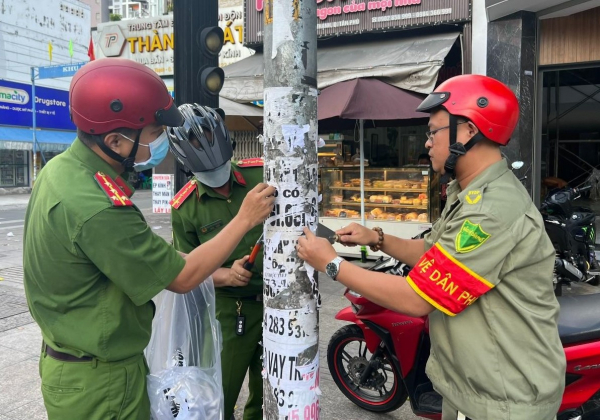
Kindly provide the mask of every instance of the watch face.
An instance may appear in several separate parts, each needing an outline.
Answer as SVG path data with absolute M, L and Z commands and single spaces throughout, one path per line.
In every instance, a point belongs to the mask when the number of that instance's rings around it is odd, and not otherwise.
M 332 263 L 328 263 L 326 267 L 326 274 L 330 277 L 334 278 L 337 274 L 337 268 L 336 264 Z

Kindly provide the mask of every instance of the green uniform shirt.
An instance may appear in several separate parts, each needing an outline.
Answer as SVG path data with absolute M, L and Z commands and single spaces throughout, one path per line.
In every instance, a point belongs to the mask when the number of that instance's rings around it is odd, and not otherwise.
M 26 213 L 24 237 L 24 285 L 31 313 L 41 329 L 44 341 L 56 350 L 80 357 L 84 355 L 94 356 L 103 361 L 117 361 L 142 353 L 149 341 L 155 308 L 151 299 L 171 283 L 184 267 L 185 262 L 167 242 L 152 232 L 139 209 L 134 205 L 114 207 L 112 201 L 93 177 L 99 170 L 116 181 L 118 175 L 108 164 L 77 139 L 69 149 L 49 162 L 36 181 Z
M 196 188 L 178 208 L 172 208 L 172 225 L 174 244 L 175 248 L 181 252 L 188 253 L 201 244 L 213 238 L 236 216 L 247 193 L 263 180 L 263 167 L 242 168 L 232 164 L 230 181 L 231 187 L 229 197 L 224 197 L 195 179 Z M 217 294 L 224 294 L 241 297 L 262 294 L 263 286 L 263 254 L 262 247 L 256 258 L 249 284 L 244 287 L 220 287 L 216 289 Z M 263 227 L 261 223 L 245 235 L 223 266 L 229 268 L 233 265 L 234 261 L 249 255 L 263 231 Z M 235 173 L 241 174 L 241 178 L 235 175 Z
M 439 310 L 430 313 L 431 352 L 427 367 L 427 373 L 439 393 L 468 417 L 478 419 L 544 420 L 554 418 L 560 404 L 564 388 L 565 358 L 557 329 L 559 306 L 553 292 L 552 276 L 555 251 L 545 231 L 542 218 L 524 188 L 502 160 L 488 168 L 461 191 L 458 182 L 454 181 L 448 186 L 448 204 L 425 241 L 427 251 L 406 279 L 416 291 Z

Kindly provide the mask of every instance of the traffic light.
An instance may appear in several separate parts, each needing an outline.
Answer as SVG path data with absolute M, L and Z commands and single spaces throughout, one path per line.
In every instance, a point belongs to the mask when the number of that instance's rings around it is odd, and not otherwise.
M 201 51 L 207 62 L 212 62 L 216 57 L 218 61 L 218 55 L 223 46 L 224 40 L 224 31 L 218 26 L 203 28 L 199 33 L 197 40 Z M 224 80 L 224 71 L 219 67 L 208 64 L 201 67 L 198 73 L 198 84 L 205 94 L 215 96 L 219 93 L 223 86 Z
M 174 78 L 175 98 L 176 104 L 194 103 L 215 108 L 219 106 L 219 92 L 223 86 L 224 78 L 224 73 L 219 67 L 218 56 L 224 42 L 224 33 L 218 26 L 218 0 L 178 0 L 173 3 L 174 33 Z M 177 160 L 173 158 L 175 169 L 175 181 L 177 190 L 181 189 L 187 181 L 187 175 Z

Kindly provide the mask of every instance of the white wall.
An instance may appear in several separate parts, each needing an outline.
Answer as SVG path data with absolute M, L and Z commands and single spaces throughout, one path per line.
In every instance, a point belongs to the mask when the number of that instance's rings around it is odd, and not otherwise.
M 487 14 L 484 0 L 476 0 L 472 2 L 472 29 L 473 33 L 472 52 L 472 73 L 477 74 L 486 75 L 487 57 Z
M 80 1 L 74 0 L 19 0 L 2 2 L 3 6 L 0 10 L 0 79 L 4 79 L 24 83 L 30 83 L 30 67 L 80 62 L 89 60 L 87 54 L 90 38 L 90 7 Z M 67 90 L 70 82 L 70 78 L 36 80 L 36 85 L 52 87 Z M 53 60 L 50 64 L 48 48 L 49 41 L 53 46 Z M 69 43 L 72 39 L 74 54 L 72 60 L 69 53 Z

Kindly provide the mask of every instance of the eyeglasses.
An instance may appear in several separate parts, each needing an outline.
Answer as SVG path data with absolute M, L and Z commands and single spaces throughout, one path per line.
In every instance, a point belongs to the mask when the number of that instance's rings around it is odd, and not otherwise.
M 425 133 L 426 136 L 428 141 L 431 141 L 433 144 L 433 138 L 437 132 L 441 131 L 442 130 L 450 128 L 450 125 L 436 129 L 436 130 L 429 131 Z M 461 122 L 458 122 L 457 125 L 463 124 L 468 122 L 469 121 L 465 121 Z

